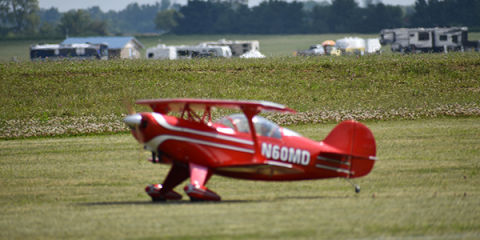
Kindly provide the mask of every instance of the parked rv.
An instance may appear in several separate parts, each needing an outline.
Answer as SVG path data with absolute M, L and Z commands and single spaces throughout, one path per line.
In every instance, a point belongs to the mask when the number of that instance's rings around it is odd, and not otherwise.
M 108 44 L 90 44 L 86 43 L 84 44 L 38 44 L 30 46 L 30 56 L 32 60 L 57 59 L 108 59 Z
M 230 48 L 232 53 L 232 57 L 239 57 L 244 54 L 253 50 L 260 51 L 260 45 L 258 40 L 250 40 L 246 41 L 242 40 L 227 41 L 226 39 L 220 39 L 219 41 L 215 42 L 205 42 L 198 44 L 200 45 L 215 46 L 226 46 Z
M 383 45 L 390 44 L 393 52 L 411 52 L 415 53 L 420 52 L 437 52 L 460 51 L 464 51 L 466 48 L 471 49 L 478 49 L 479 41 L 473 42 L 468 41 L 468 27 L 438 27 L 436 28 L 408 28 L 386 29 L 381 30 L 380 35 L 380 43 Z
M 155 47 L 149 48 L 146 51 L 146 59 L 184 59 L 196 58 L 217 57 L 232 58 L 232 53 L 230 48 L 225 46 L 208 46 L 206 45 L 188 46 L 183 45 L 179 46 L 167 46 L 164 44 L 160 44 Z
M 91 37 L 68 37 L 60 44 L 64 45 L 73 44 L 83 43 L 98 44 L 108 44 L 108 58 L 133 59 L 137 59 L 141 58 L 141 51 L 145 48 L 141 42 L 134 37 L 130 36 L 95 36 Z

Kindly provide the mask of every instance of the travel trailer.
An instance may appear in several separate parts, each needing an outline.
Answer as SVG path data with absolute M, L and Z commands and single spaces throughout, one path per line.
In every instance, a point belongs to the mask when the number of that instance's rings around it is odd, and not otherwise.
M 467 48 L 472 49 L 478 49 L 479 42 L 472 42 L 468 41 L 468 27 L 438 27 L 436 28 L 408 28 L 386 29 L 381 30 L 380 35 L 380 43 L 383 45 L 390 44 L 393 52 L 410 52 L 414 53 L 421 52 L 438 52 L 459 51 L 463 51 Z
M 209 46 L 205 45 L 189 46 L 184 45 L 178 46 L 167 46 L 164 44 L 160 44 L 155 47 L 149 48 L 146 51 L 146 59 L 184 59 L 196 58 L 217 57 L 232 58 L 232 53 L 230 48 L 225 46 Z
M 49 59 L 53 60 L 60 59 L 108 59 L 108 44 L 93 44 L 85 43 L 83 44 L 40 44 L 30 45 L 30 56 L 31 60 L 42 60 Z
M 245 53 L 246 53 L 252 50 L 260 51 L 260 48 L 259 41 L 255 40 L 244 41 L 242 40 L 228 41 L 225 39 L 220 39 L 219 41 L 215 42 L 206 42 L 200 43 L 200 45 L 215 46 L 227 46 L 231 49 L 232 55 L 232 57 L 239 57 Z

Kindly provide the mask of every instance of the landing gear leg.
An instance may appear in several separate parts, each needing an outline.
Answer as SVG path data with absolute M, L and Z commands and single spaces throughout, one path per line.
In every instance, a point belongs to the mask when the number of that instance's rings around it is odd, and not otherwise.
M 207 167 L 192 163 L 189 163 L 190 173 L 190 184 L 184 187 L 184 190 L 189 197 L 192 202 L 205 201 L 220 201 L 221 197 L 217 194 L 204 186 L 207 183 L 213 172 L 212 170 L 207 168 Z
M 360 190 L 360 186 L 359 186 L 354 183 L 349 179 L 347 177 L 347 180 L 351 185 L 355 187 L 355 192 L 358 193 L 359 193 L 361 189 Z

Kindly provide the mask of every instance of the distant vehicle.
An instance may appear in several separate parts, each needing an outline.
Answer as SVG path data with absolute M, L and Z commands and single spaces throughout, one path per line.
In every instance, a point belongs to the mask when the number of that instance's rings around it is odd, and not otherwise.
M 383 45 L 390 44 L 393 52 L 410 52 L 414 53 L 425 52 L 438 52 L 459 51 L 463 52 L 466 48 L 479 50 L 479 41 L 474 42 L 468 41 L 468 27 L 444 27 L 438 28 L 408 28 L 386 29 L 381 30 L 380 35 L 380 43 Z
M 31 60 L 60 59 L 101 59 L 103 60 L 108 59 L 108 44 L 95 44 L 83 43 L 81 44 L 38 44 L 30 46 L 30 56 Z
M 258 40 L 238 40 L 228 41 L 225 39 L 221 39 L 216 42 L 205 42 L 198 44 L 200 45 L 215 46 L 226 46 L 230 48 L 232 53 L 232 57 L 239 57 L 248 52 L 253 51 L 260 51 L 260 45 Z
M 336 46 L 336 45 L 335 41 L 331 40 L 327 40 L 323 42 L 321 44 L 325 51 L 325 54 L 328 55 L 339 55 L 339 52 Z
M 309 49 L 305 50 L 301 50 L 294 53 L 294 55 L 299 56 L 313 56 L 326 55 L 326 53 L 324 47 L 321 45 L 311 45 Z
M 149 48 L 146 51 L 146 58 L 149 59 L 171 59 L 169 60 L 178 59 L 203 58 L 210 57 L 219 57 L 230 58 L 232 57 L 232 53 L 230 48 L 226 46 L 208 46 L 204 45 L 190 46 L 180 45 L 182 46 L 167 46 L 164 44 L 160 44 L 155 47 Z
M 331 55 L 338 55 L 337 49 L 335 45 L 335 41 L 331 40 L 327 40 L 323 42 L 322 43 L 322 44 L 315 45 L 311 45 L 309 49 L 305 50 L 302 50 L 294 52 L 295 57 L 296 56 L 310 56 Z

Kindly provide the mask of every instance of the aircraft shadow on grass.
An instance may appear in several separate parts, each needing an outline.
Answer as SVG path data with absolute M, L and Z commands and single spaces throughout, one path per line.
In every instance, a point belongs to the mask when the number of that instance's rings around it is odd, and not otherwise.
M 196 204 L 220 204 L 243 203 L 251 203 L 272 202 L 284 200 L 297 200 L 320 199 L 343 198 L 348 198 L 348 196 L 344 197 L 337 197 L 315 196 L 296 196 L 294 197 L 280 197 L 269 199 L 245 200 L 233 200 L 211 201 L 200 201 L 196 202 L 186 201 L 159 201 L 155 202 L 151 201 L 117 201 L 107 202 L 109 201 L 101 202 L 81 203 L 78 205 L 89 206 L 116 205 L 176 205 L 180 205 L 187 204 L 185 205 Z

